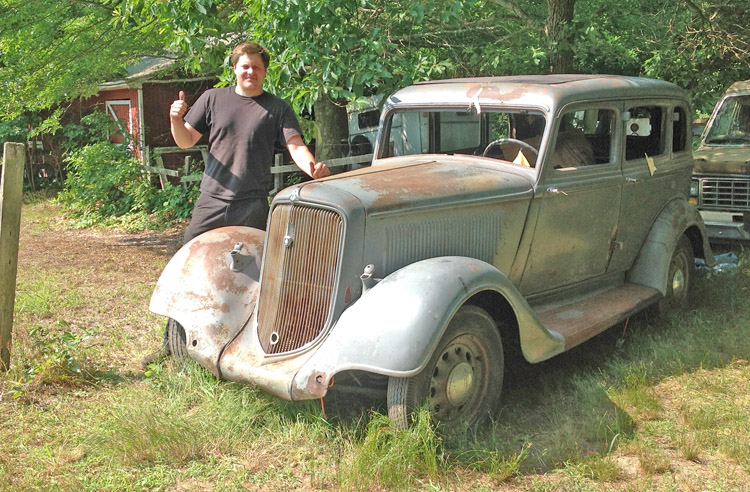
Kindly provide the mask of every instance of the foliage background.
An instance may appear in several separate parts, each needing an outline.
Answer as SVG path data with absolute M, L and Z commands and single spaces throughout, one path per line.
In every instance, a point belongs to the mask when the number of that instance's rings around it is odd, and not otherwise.
M 391 2 L 384 0 L 201 0 L 102 0 L 86 2 L 0 0 L 0 88 L 0 113 L 4 122 L 21 114 L 56 107 L 72 99 L 94 94 L 98 83 L 123 75 L 125 67 L 142 56 L 165 55 L 181 59 L 189 72 L 223 73 L 225 84 L 232 81 L 227 58 L 228 47 L 248 38 L 259 40 L 272 51 L 275 68 L 270 75 L 271 89 L 290 100 L 300 112 L 324 96 L 339 102 L 352 102 L 376 92 L 385 93 L 419 79 L 459 76 L 548 72 L 550 52 L 570 49 L 574 55 L 574 72 L 658 76 L 687 88 L 702 111 L 732 81 L 750 77 L 750 13 L 744 0 L 625 0 L 610 2 L 603 0 L 434 0 Z M 564 23 L 565 41 L 549 47 L 545 35 L 552 27 L 547 15 L 557 3 L 575 10 L 571 21 Z
M 220 75 L 222 85 L 234 83 L 228 56 L 229 48 L 249 38 L 265 44 L 273 55 L 266 88 L 291 102 L 296 111 L 309 121 L 304 127 L 317 138 L 318 159 L 337 157 L 348 150 L 337 143 L 347 138 L 346 109 L 360 108 L 375 94 L 388 94 L 398 87 L 420 80 L 453 77 L 566 71 L 648 76 L 672 81 L 688 90 L 697 117 L 708 113 L 726 87 L 736 80 L 750 79 L 750 13 L 745 0 L 528 0 L 516 2 L 508 0 L 243 0 L 146 0 L 40 1 L 0 0 L 0 141 L 23 141 L 42 134 L 61 137 L 69 150 L 104 140 L 99 135 L 85 135 L 84 125 L 66 120 L 72 101 L 95 94 L 99 83 L 123 77 L 126 67 L 145 56 L 166 56 L 180 60 L 180 69 L 189 74 Z M 139 205 L 138 213 L 150 207 Z

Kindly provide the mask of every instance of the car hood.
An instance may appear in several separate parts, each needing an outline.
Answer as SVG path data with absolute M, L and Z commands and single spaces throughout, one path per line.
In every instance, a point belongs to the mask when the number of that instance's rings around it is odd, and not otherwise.
M 723 147 L 701 146 L 693 153 L 694 157 L 694 173 L 709 174 L 746 174 L 750 175 L 750 146 L 738 147 Z
M 415 209 L 439 207 L 488 200 L 494 201 L 530 197 L 533 193 L 533 172 L 509 164 L 485 162 L 481 159 L 440 156 L 411 156 L 377 161 L 373 167 L 337 175 L 308 183 L 297 192 L 303 201 L 326 202 L 326 196 L 343 192 L 358 199 L 368 215 L 387 213 L 397 213 Z

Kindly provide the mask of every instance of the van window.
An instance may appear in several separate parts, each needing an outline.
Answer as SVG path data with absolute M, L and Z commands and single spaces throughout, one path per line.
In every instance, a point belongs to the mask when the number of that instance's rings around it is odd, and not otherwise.
M 750 95 L 740 95 L 742 96 L 727 97 L 718 111 L 706 136 L 705 143 L 711 145 L 738 145 L 750 143 Z
M 357 114 L 357 120 L 359 129 L 377 128 L 379 123 L 379 119 L 380 113 L 378 110 L 371 110 L 363 112 Z

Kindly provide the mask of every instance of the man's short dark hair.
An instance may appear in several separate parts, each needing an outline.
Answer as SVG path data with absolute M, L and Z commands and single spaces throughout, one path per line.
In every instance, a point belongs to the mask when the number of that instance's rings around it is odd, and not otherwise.
M 266 69 L 268 68 L 270 60 L 270 56 L 266 48 L 254 42 L 243 42 L 235 47 L 232 52 L 231 58 L 232 66 L 235 66 L 241 56 L 246 55 L 259 54 Z

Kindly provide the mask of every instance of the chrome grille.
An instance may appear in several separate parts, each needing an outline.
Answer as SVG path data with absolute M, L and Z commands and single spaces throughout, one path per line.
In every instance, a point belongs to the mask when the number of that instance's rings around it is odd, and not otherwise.
M 278 354 L 296 350 L 315 340 L 323 330 L 333 303 L 333 290 L 337 273 L 342 223 L 341 217 L 336 213 L 328 210 L 298 205 L 281 204 L 275 207 L 272 213 L 262 275 L 258 317 L 258 335 L 263 350 L 268 354 Z
M 709 210 L 717 210 L 733 212 L 741 212 L 750 210 L 750 179 L 704 178 L 700 178 L 700 204 L 702 209 Z

